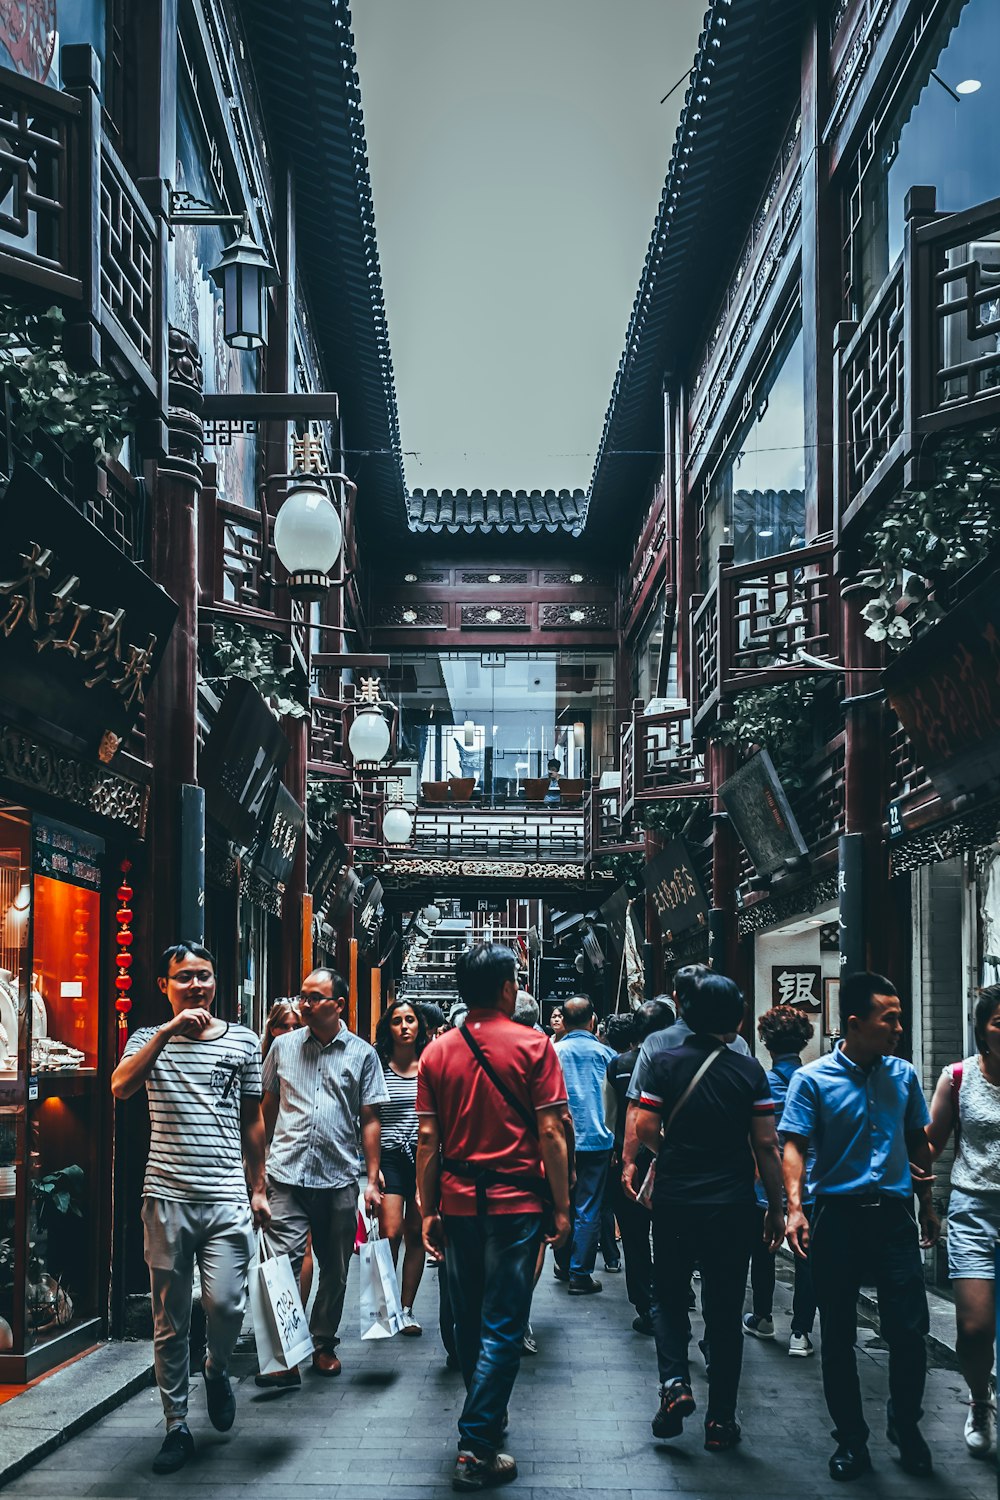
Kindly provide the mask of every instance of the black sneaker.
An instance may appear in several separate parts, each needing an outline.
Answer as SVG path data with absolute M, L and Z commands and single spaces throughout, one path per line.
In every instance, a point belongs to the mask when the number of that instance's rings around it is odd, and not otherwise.
M 569 1295 L 576 1296 L 588 1295 L 599 1293 L 603 1290 L 602 1283 L 591 1276 L 571 1277 L 569 1287 Z
M 171 1473 L 180 1469 L 194 1453 L 195 1447 L 193 1437 L 186 1424 L 181 1424 L 168 1431 L 161 1447 L 152 1464 L 152 1471 L 159 1474 Z
M 654 1334 L 654 1328 L 652 1317 L 648 1314 L 638 1314 L 632 1321 L 632 1329 L 638 1333 L 650 1336 Z
M 711 1452 L 723 1452 L 734 1448 L 741 1440 L 741 1428 L 735 1420 L 721 1422 L 713 1420 L 708 1420 L 705 1425 L 705 1450 Z
M 556 1280 L 564 1283 L 569 1281 L 570 1277 L 569 1269 L 565 1269 L 554 1263 L 553 1266 L 553 1274 Z
M 459 1491 L 478 1490 L 511 1482 L 517 1478 L 517 1466 L 513 1456 L 498 1451 L 491 1459 L 483 1459 L 466 1450 L 459 1450 L 452 1479 L 452 1488 Z
M 661 1388 L 661 1398 L 659 1410 L 651 1421 L 652 1433 L 658 1438 L 669 1438 L 679 1436 L 682 1431 L 684 1420 L 695 1411 L 696 1407 L 690 1386 L 679 1378 Z
M 207 1375 L 207 1360 L 202 1367 L 206 1396 L 207 1410 L 210 1422 L 218 1431 L 229 1431 L 234 1424 L 236 1413 L 236 1402 L 229 1377 L 225 1374 L 214 1376 Z

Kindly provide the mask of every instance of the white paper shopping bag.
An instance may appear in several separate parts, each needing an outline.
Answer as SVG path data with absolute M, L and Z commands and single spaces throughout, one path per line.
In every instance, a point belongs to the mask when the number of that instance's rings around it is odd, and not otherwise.
M 362 1339 L 380 1339 L 392 1337 L 401 1328 L 402 1312 L 398 1284 L 389 1241 L 380 1238 L 377 1219 L 372 1215 L 368 1239 L 359 1252 L 361 1278 L 360 1295 L 360 1331 Z
M 292 1369 L 312 1354 L 314 1347 L 288 1254 L 274 1255 L 263 1233 L 259 1232 L 257 1238 L 257 1253 L 249 1269 L 249 1287 L 259 1362 L 260 1373 L 269 1374 Z

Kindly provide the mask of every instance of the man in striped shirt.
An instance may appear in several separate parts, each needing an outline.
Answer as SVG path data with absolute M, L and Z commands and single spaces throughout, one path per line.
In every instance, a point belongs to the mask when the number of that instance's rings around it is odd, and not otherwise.
M 363 1159 L 366 1178 L 365 1203 L 370 1214 L 381 1204 L 379 1176 L 381 1140 L 380 1106 L 390 1100 L 376 1049 L 348 1029 L 342 1018 L 348 990 L 341 976 L 328 968 L 317 968 L 303 980 L 298 1001 L 305 1027 L 276 1038 L 263 1065 L 264 1115 L 269 1131 L 273 1130 L 267 1164 L 268 1194 L 272 1218 L 269 1239 L 276 1253 L 288 1253 L 297 1279 L 310 1231 L 321 1274 L 309 1328 L 317 1348 L 312 1360 L 314 1372 L 327 1377 L 341 1374 L 341 1363 L 335 1352 L 357 1226 L 357 1194 Z M 268 1388 L 300 1385 L 300 1374 L 295 1370 L 256 1378 L 257 1384 Z
M 154 1364 L 167 1424 L 166 1438 L 152 1466 L 157 1473 L 177 1471 L 195 1449 L 187 1423 L 190 1325 L 194 1260 L 198 1259 L 207 1329 L 207 1355 L 203 1368 L 209 1419 L 219 1431 L 233 1427 L 236 1402 L 225 1370 L 242 1324 L 254 1225 L 265 1226 L 270 1218 L 264 1186 L 264 1130 L 261 1112 L 260 1044 L 248 1028 L 221 1021 L 210 1013 L 217 989 L 212 955 L 199 943 L 183 942 L 168 949 L 161 959 L 158 981 L 174 1015 L 162 1026 L 142 1028 L 132 1035 L 111 1081 L 114 1097 L 124 1101 L 145 1085 L 150 1109 L 151 1139 L 143 1190 L 145 1256 L 150 1272 L 154 1320 Z

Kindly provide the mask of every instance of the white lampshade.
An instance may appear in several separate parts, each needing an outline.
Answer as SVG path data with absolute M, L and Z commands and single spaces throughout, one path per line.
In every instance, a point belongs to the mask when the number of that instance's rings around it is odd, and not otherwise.
M 290 576 L 289 585 L 293 592 L 311 593 L 315 597 L 321 596 L 328 586 L 328 575 L 339 557 L 343 540 L 343 532 L 339 516 L 325 489 L 319 484 L 305 482 L 292 489 L 277 513 L 274 525 L 274 547 L 281 562 Z
M 404 806 L 397 804 L 388 806 L 382 819 L 382 833 L 386 843 L 394 845 L 404 844 L 408 842 L 411 836 L 413 824 L 412 816 Z
M 581 749 L 585 746 L 586 738 L 586 726 L 581 720 L 573 724 L 573 736 L 576 747 Z
M 465 719 L 463 727 L 463 748 L 472 750 L 475 745 L 475 722 L 470 719 Z
M 421 915 L 426 925 L 430 927 L 436 926 L 441 920 L 441 910 L 436 904 L 432 903 L 422 909 Z
M 388 752 L 390 744 L 390 732 L 388 723 L 379 709 L 372 705 L 359 710 L 352 723 L 348 735 L 348 746 L 355 762 L 372 763 L 380 762 Z

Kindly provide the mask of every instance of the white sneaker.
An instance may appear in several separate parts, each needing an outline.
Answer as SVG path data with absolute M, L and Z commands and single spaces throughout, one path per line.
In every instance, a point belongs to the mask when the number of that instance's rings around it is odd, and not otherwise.
M 994 1403 L 988 1401 L 970 1401 L 970 1410 L 965 1424 L 964 1435 L 967 1448 L 971 1455 L 978 1458 L 987 1457 L 995 1445 L 996 1429 L 996 1415 Z
M 399 1330 L 401 1334 L 413 1337 L 422 1335 L 422 1326 L 412 1317 L 412 1309 L 408 1307 L 403 1307 L 402 1312 L 402 1317 Z
M 788 1352 L 790 1356 L 807 1357 L 814 1353 L 814 1347 L 808 1335 L 793 1332 L 790 1336 Z
M 774 1326 L 772 1317 L 759 1317 L 749 1312 L 743 1319 L 743 1330 L 746 1335 L 768 1340 L 774 1338 Z

